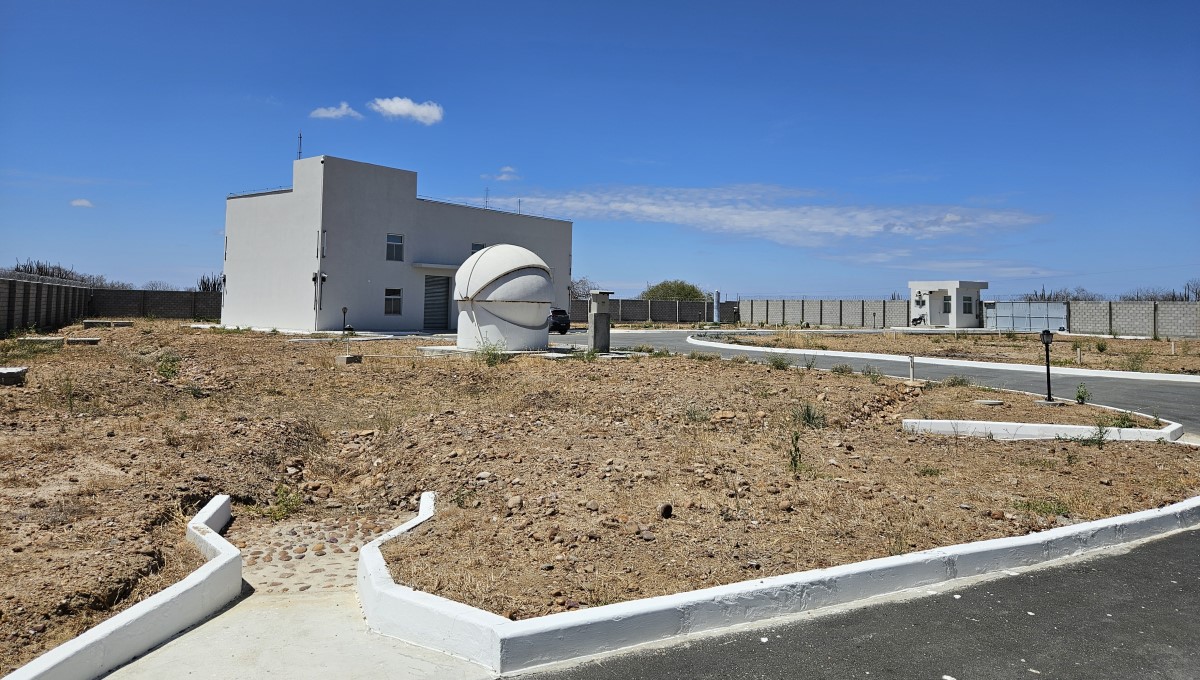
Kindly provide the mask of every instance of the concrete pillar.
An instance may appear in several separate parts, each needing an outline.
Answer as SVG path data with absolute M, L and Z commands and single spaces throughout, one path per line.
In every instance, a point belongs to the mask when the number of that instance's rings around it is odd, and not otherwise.
M 605 353 L 610 352 L 610 326 L 609 297 L 614 291 L 591 290 L 588 323 L 588 347 L 590 351 Z

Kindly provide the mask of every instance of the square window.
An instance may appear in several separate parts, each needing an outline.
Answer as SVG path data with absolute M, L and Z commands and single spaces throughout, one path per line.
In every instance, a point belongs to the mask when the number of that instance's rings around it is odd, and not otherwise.
M 402 289 L 385 289 L 385 307 L 384 311 L 385 315 L 398 315 L 402 314 Z
M 952 313 L 952 296 L 946 295 L 943 299 L 943 313 L 947 314 Z
M 387 234 L 386 244 L 386 259 L 390 261 L 403 261 L 404 257 L 404 236 L 397 234 Z

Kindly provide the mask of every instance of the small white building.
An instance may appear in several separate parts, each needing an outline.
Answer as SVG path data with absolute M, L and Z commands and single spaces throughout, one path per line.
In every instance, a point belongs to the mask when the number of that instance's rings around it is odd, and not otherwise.
M 988 288 L 988 282 L 972 281 L 910 281 L 908 285 L 910 289 L 910 325 L 953 328 L 983 328 L 983 311 L 980 299 L 980 291 Z
M 453 278 L 459 266 L 475 252 L 495 243 L 516 244 L 536 253 L 551 270 L 555 306 L 566 307 L 570 300 L 572 222 L 448 203 L 417 197 L 417 173 L 325 156 L 294 160 L 292 188 L 231 196 L 227 200 L 222 324 L 226 325 L 295 330 L 340 330 L 343 326 L 343 307 L 347 309 L 345 321 L 356 329 L 377 331 L 452 330 L 458 323 L 451 296 Z

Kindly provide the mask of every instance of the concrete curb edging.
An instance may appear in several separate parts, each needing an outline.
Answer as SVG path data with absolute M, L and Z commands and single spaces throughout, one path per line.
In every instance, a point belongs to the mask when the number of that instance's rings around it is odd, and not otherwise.
M 13 672 L 5 680 L 27 680 L 36 678 L 73 679 L 94 678 L 123 665 L 183 631 L 209 618 L 241 593 L 241 552 L 217 533 L 231 521 L 230 496 L 220 495 L 215 497 L 198 512 L 187 525 L 187 537 L 207 559 L 206 563 L 179 582 L 88 630 L 77 637 L 50 650 Z
M 748 351 L 849 358 L 883 361 L 904 361 L 909 355 L 784 348 L 771 348 L 701 340 L 689 335 L 686 340 L 690 344 L 707 347 Z M 1051 366 L 1051 374 L 1067 376 L 1121 378 L 1135 380 L 1151 380 L 1171 382 L 1200 383 L 1200 375 L 1153 373 Z M 1045 365 L 983 362 L 913 356 L 916 364 L 969 368 L 981 368 L 1007 371 L 1045 373 Z
M 905 432 L 960 436 L 985 437 L 990 435 L 997 439 L 1008 440 L 1043 439 L 1089 437 L 1097 433 L 1097 428 L 1093 426 L 1019 423 L 1014 422 L 960 420 L 905 419 L 901 422 Z M 1181 424 L 1163 420 L 1164 426 L 1160 429 L 1136 428 L 1105 428 L 1105 441 L 1176 441 L 1182 436 L 1184 428 Z
M 1013 537 L 987 540 L 822 569 L 813 570 L 515 621 L 457 602 L 396 584 L 391 578 L 378 546 L 433 517 L 433 493 L 424 493 L 419 516 L 376 540 L 361 551 L 358 574 L 359 596 L 371 630 L 477 663 L 495 672 L 508 673 L 679 636 L 801 613 L 964 577 L 976 576 L 1016 567 L 1024 567 L 1200 525 L 1200 496 L 1160 508 Z

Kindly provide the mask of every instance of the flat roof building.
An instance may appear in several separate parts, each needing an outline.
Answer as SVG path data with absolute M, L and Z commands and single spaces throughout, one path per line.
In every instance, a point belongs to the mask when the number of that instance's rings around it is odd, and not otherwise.
M 459 266 L 473 253 L 489 245 L 504 243 L 521 246 L 534 252 L 550 267 L 556 307 L 567 307 L 570 298 L 572 222 L 449 203 L 417 197 L 417 173 L 322 155 L 293 161 L 293 186 L 287 189 L 231 196 L 227 200 L 222 321 L 223 325 L 308 331 L 341 329 L 344 321 L 358 330 L 387 331 L 450 331 L 457 326 L 457 311 L 452 308 L 452 279 Z
M 910 325 L 953 328 L 983 328 L 983 310 L 980 301 L 980 291 L 989 287 L 987 282 L 953 280 L 951 281 L 911 281 L 907 283 L 910 290 Z

